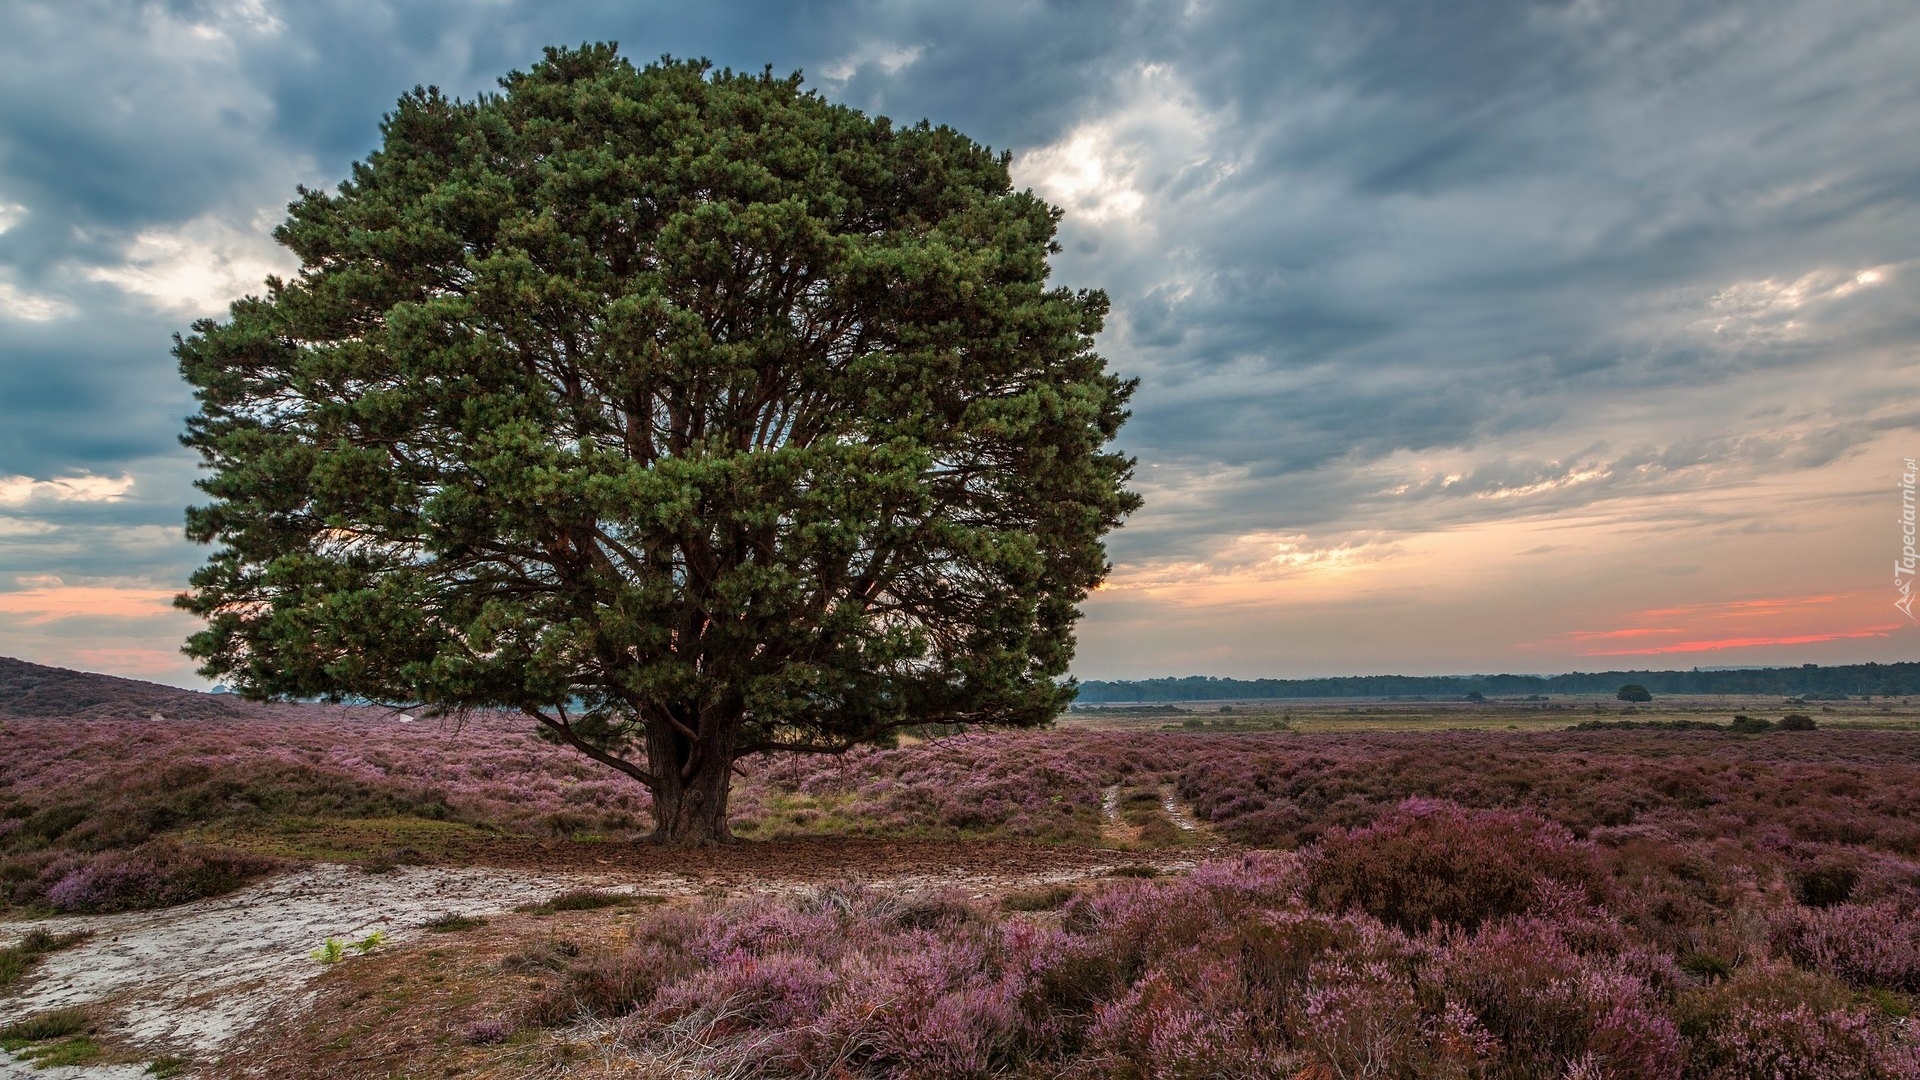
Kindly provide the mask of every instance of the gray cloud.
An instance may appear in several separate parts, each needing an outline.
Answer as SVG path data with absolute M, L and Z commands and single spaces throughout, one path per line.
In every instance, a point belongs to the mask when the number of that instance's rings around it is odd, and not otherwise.
M 1067 261 L 1075 277 L 1112 280 L 1123 325 L 1116 355 L 1144 376 L 1129 444 L 1146 459 L 1247 468 L 1234 499 L 1277 508 L 1276 521 L 1339 528 L 1355 502 L 1351 483 L 1303 484 L 1303 473 L 1348 470 L 1410 451 L 1451 450 L 1484 457 L 1495 470 L 1515 441 L 1556 435 L 1558 460 L 1665 394 L 1693 400 L 1685 416 L 1638 427 L 1677 454 L 1723 453 L 1728 471 L 1813 469 L 1843 458 L 1863 441 L 1841 426 L 1791 437 L 1767 457 L 1741 418 L 1769 393 L 1826 404 L 1830 423 L 1845 425 L 1860 390 L 1914 364 L 1914 268 L 1887 273 L 1874 287 L 1851 287 L 1855 272 L 1911 260 L 1920 231 L 1912 153 L 1920 117 L 1910 65 L 1920 26 L 1907 8 L 1867 7 L 1567 4 L 1447 8 L 1445 16 L 1295 7 L 1277 17 L 1224 6 L 1143 51 L 1215 126 L 1205 150 L 1230 169 L 1205 190 L 1147 189 L 1142 219 L 1153 240 L 1113 262 L 1121 225 L 1071 222 Z M 1133 152 L 1147 158 L 1194 154 L 1186 131 L 1142 135 Z M 1568 486 L 1567 500 L 1616 497 L 1620 484 Z M 1190 528 L 1153 530 L 1184 549 L 1205 542 Z M 1551 503 L 1482 504 L 1486 519 Z M 1223 506 L 1220 536 L 1247 524 Z M 1802 377 L 1747 383 L 1760 370 Z
M 1340 5 L 1183 3 L 954 5 L 913 0 L 705 4 L 217 0 L 21 0 L 0 17 L 0 476 L 135 475 L 138 497 L 106 504 L 0 507 L 0 574 L 178 579 L 200 554 L 150 530 L 177 523 L 193 462 L 173 441 L 190 403 L 166 348 L 200 303 L 248 287 L 273 257 L 259 240 L 299 183 L 332 184 L 376 143 L 379 116 L 416 83 L 472 96 L 549 45 L 616 38 L 637 62 L 668 52 L 741 68 L 803 69 L 827 96 L 908 122 L 926 116 L 1015 153 L 1017 174 L 1068 208 L 1057 279 L 1109 289 L 1116 311 L 1103 347 L 1123 372 L 1143 379 L 1122 445 L 1140 457 L 1149 506 L 1111 545 L 1121 562 L 1238 557 L 1240 537 L 1272 533 L 1383 547 L 1421 531 L 1566 513 L 1672 515 L 1718 530 L 1754 524 L 1671 503 L 1671 496 L 1834 467 L 1885 434 L 1920 428 L 1911 393 L 1920 323 L 1919 12 L 1889 0 L 1837 6 L 1813 0 Z M 184 285 L 181 266 L 216 266 Z

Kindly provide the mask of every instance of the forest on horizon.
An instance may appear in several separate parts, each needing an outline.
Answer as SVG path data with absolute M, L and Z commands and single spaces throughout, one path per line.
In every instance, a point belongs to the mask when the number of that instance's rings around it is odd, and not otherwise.
M 1312 698 L 1373 697 L 1458 698 L 1473 692 L 1494 696 L 1613 693 L 1624 684 L 1639 684 L 1655 695 L 1776 694 L 1810 700 L 1863 696 L 1901 696 L 1920 693 L 1920 663 L 1866 664 L 1745 669 L 1637 670 L 1568 673 L 1548 676 L 1515 674 L 1422 676 L 1382 675 L 1245 680 L 1198 675 L 1137 680 L 1086 680 L 1079 683 L 1077 703 L 1094 704 Z

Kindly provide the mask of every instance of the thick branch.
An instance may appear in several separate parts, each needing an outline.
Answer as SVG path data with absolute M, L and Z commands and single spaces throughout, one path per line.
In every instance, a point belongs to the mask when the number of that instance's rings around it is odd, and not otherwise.
M 568 744 L 596 761 L 622 772 L 646 786 L 651 790 L 659 790 L 659 781 L 645 770 L 624 759 L 608 753 L 579 738 L 564 720 L 552 717 L 531 706 L 523 706 L 522 711 L 555 733 Z
M 984 722 L 980 714 L 974 713 L 956 714 L 927 717 L 921 716 L 875 725 L 837 741 L 827 743 L 815 742 L 789 742 L 769 740 L 746 744 L 737 749 L 738 756 L 767 752 L 781 752 L 827 754 L 837 755 L 873 741 L 877 736 L 907 727 L 950 724 L 971 724 Z

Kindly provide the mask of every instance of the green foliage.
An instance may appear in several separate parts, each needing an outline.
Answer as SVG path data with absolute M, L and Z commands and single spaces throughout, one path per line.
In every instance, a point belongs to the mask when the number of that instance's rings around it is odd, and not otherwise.
M 1719 956 L 1703 952 L 1690 952 L 1679 958 L 1679 968 L 1703 983 L 1710 983 L 1725 980 L 1733 971 L 1733 965 Z
M 91 1037 L 81 1035 L 65 1039 L 47 1046 L 38 1047 L 20 1052 L 19 1056 L 34 1063 L 36 1069 L 85 1065 L 95 1061 L 104 1054 L 104 1048 Z
M 184 1058 L 168 1055 L 153 1060 L 146 1068 L 145 1075 L 153 1076 L 160 1080 L 171 1080 L 184 1075 L 189 1062 Z
M 1572 731 L 1643 730 L 1662 730 L 1683 731 L 1704 730 L 1723 731 L 1727 729 L 1721 725 L 1706 721 L 1679 719 L 1676 720 L 1614 721 L 1590 720 L 1571 725 L 1566 729 Z
M 1728 726 L 1729 730 L 1743 734 L 1758 734 L 1773 730 L 1774 725 L 1768 720 L 1745 715 L 1735 715 Z
M 1626 684 L 1617 689 L 1616 696 L 1618 700 L 1637 703 L 1652 702 L 1652 696 L 1645 686 L 1637 684 Z
M 343 959 L 345 955 L 346 943 L 338 939 L 330 937 L 325 939 L 322 946 L 312 951 L 310 955 L 317 962 L 323 965 L 330 965 L 338 962 Z
M 1809 731 L 1816 730 L 1817 726 L 1812 717 L 1806 714 L 1791 713 L 1784 716 L 1777 726 L 1780 731 Z
M 896 127 L 801 90 L 800 81 L 667 60 L 637 70 L 607 45 L 557 51 L 473 102 L 417 89 L 383 123 L 383 144 L 333 193 L 304 190 L 275 236 L 302 260 L 299 275 L 196 325 L 174 350 L 201 406 L 185 437 L 211 468 L 188 535 L 219 546 L 179 604 L 209 621 L 187 646 L 206 672 L 251 696 L 353 696 L 454 710 L 498 705 L 538 715 L 551 734 L 652 787 L 663 835 L 684 842 L 723 838 L 728 765 L 743 753 L 853 746 L 913 723 L 1045 724 L 1065 702 L 1076 605 L 1107 571 L 1100 537 L 1139 503 L 1124 487 L 1132 462 L 1108 450 L 1131 390 L 1091 348 L 1108 306 L 1104 294 L 1047 287 L 1058 210 L 1010 184 L 1008 161 L 946 127 Z
M 352 945 L 354 949 L 364 955 L 383 945 L 388 937 L 384 931 L 376 930 Z

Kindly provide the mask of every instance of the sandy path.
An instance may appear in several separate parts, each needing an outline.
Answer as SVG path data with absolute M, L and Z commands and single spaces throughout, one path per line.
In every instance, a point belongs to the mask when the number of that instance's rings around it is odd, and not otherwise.
M 1129 845 L 1138 839 L 1138 829 L 1127 824 L 1122 817 L 1120 807 L 1121 784 L 1114 784 L 1104 790 L 1102 798 L 1102 817 L 1101 836 L 1104 842 L 1117 846 Z
M 1206 832 L 1188 810 L 1179 802 L 1172 784 L 1162 784 L 1159 790 L 1162 807 L 1172 824 L 1184 831 L 1193 832 Z
M 353 867 L 323 864 L 299 869 L 230 895 L 159 911 L 0 924 L 0 943 L 10 943 L 35 927 L 57 933 L 92 930 L 91 940 L 43 959 L 14 994 L 0 1001 L 0 1022 L 67 1005 L 100 1005 L 111 1014 L 108 1034 L 154 1053 L 208 1054 L 217 1051 L 277 1004 L 300 998 L 305 984 L 325 969 L 310 955 L 327 937 L 359 941 L 377 929 L 386 933 L 388 948 L 424 933 L 419 924 L 441 913 L 483 914 L 543 900 L 574 887 L 619 887 L 612 877 L 576 874 L 554 875 L 495 869 L 405 867 L 388 874 L 369 875 Z M 127 1066 L 35 1070 L 0 1053 L 0 1078 L 128 1077 Z M 662 885 L 690 887 L 681 879 Z
M 778 894 L 808 888 L 835 877 L 854 876 L 876 887 L 905 892 L 949 888 L 977 898 L 1020 887 L 1089 878 L 1128 863 L 1149 862 L 1168 872 L 1191 867 L 1191 858 L 1019 845 L 900 844 L 841 841 L 833 845 L 799 842 L 704 856 L 707 866 L 666 871 L 645 854 L 622 866 L 541 870 L 528 867 L 405 867 L 377 876 L 347 865 L 317 864 L 299 868 L 226 896 L 159 911 L 0 923 L 0 944 L 10 944 L 37 927 L 58 934 L 87 929 L 90 940 L 44 958 L 11 994 L 0 996 L 0 1023 L 55 1007 L 93 1005 L 105 1018 L 104 1035 L 149 1057 L 177 1055 L 204 1062 L 243 1044 L 245 1033 L 274 1011 L 302 1011 L 313 996 L 307 985 L 326 969 L 310 955 L 328 938 L 357 942 L 378 929 L 387 937 L 382 949 L 398 948 L 429 935 L 421 924 L 441 914 L 487 915 L 584 887 L 663 896 Z M 143 1064 L 37 1070 L 0 1052 L 0 1080 L 127 1080 L 144 1074 Z

